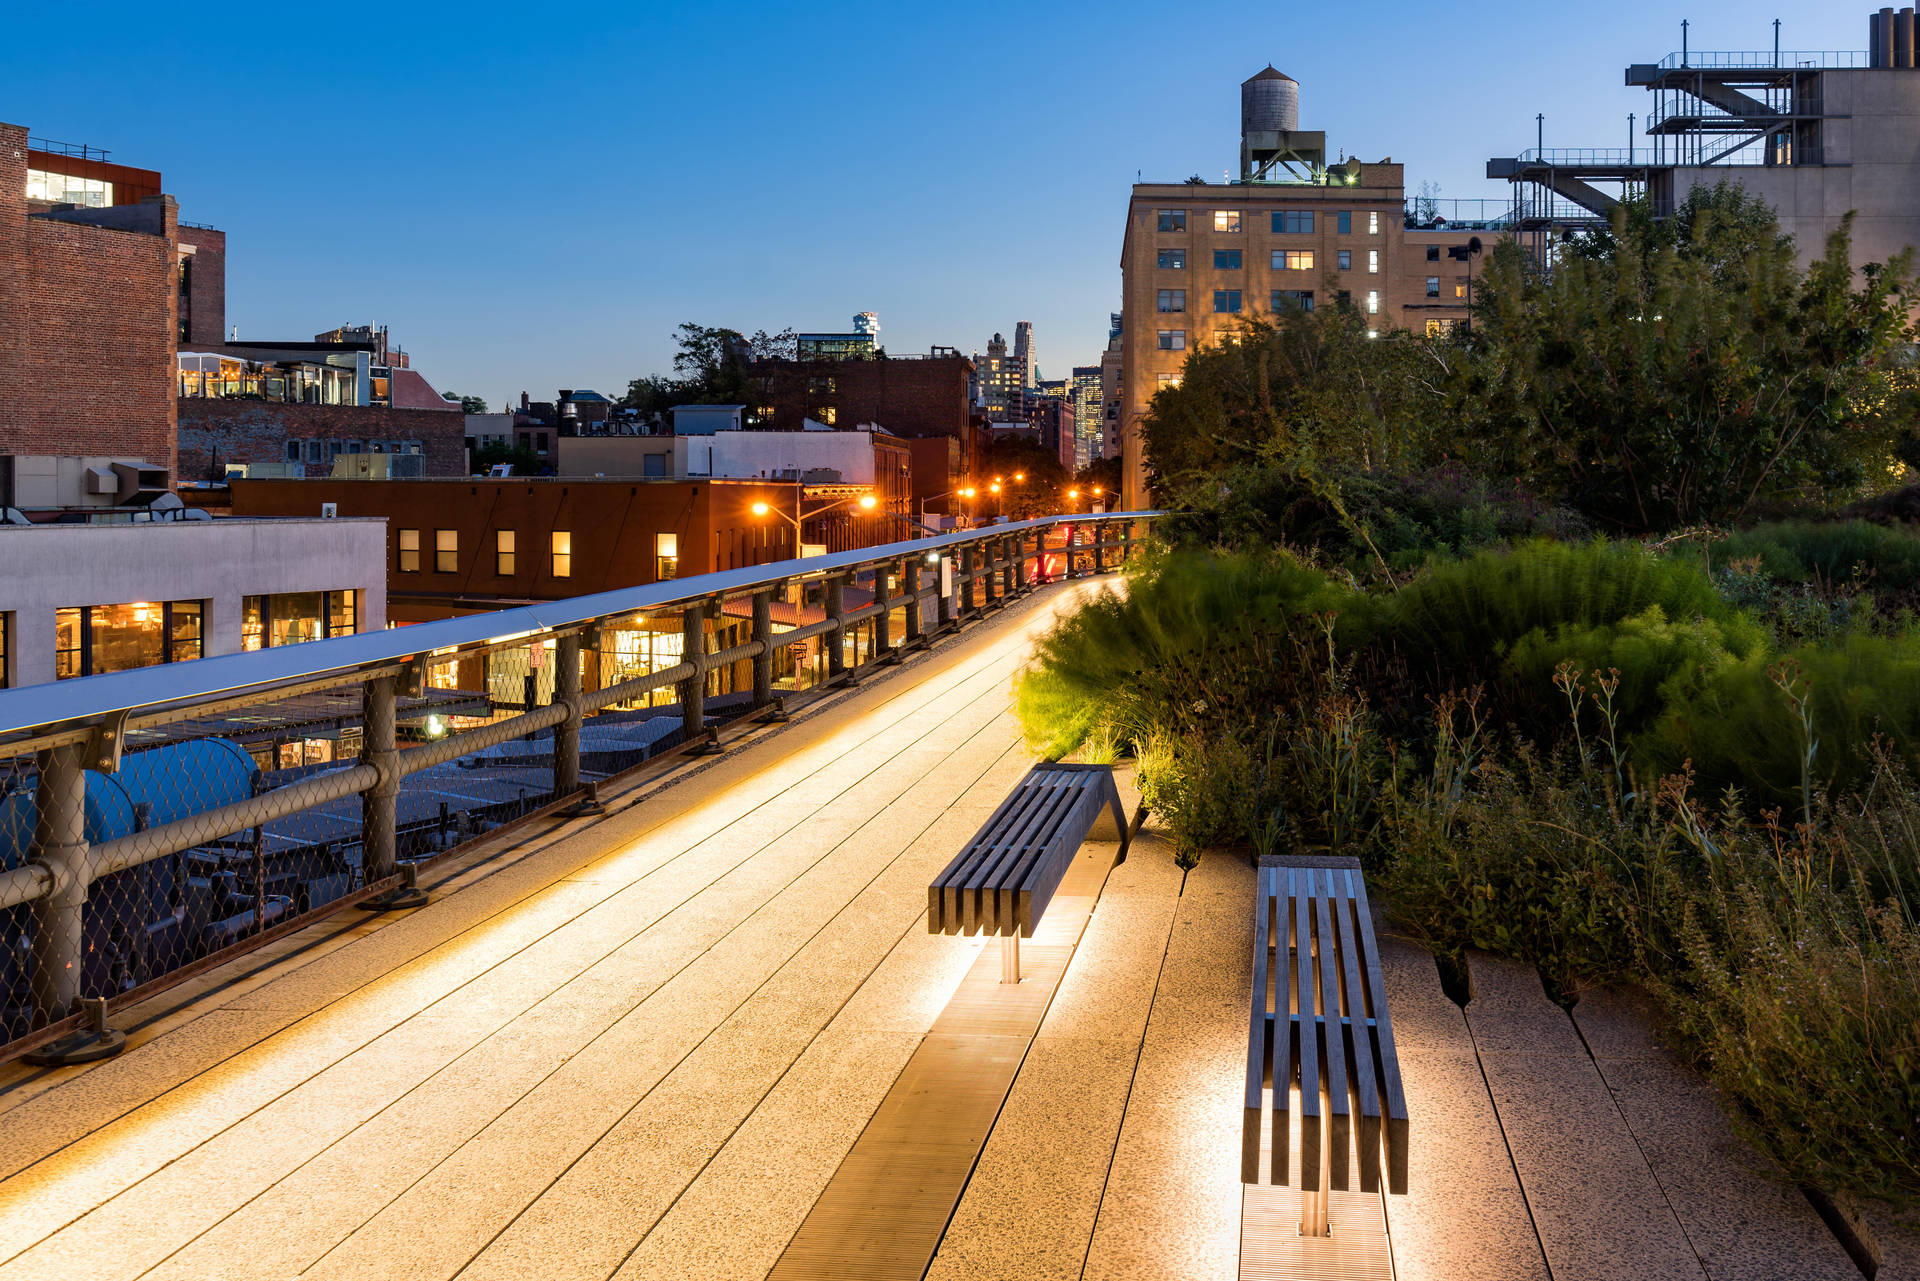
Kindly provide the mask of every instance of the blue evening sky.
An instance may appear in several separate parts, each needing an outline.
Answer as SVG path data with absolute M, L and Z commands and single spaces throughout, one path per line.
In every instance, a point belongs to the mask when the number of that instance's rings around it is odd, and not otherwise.
M 877 310 L 889 350 L 973 349 L 1031 319 L 1045 376 L 1097 361 L 1119 290 L 1118 257 L 1127 189 L 1135 179 L 1219 178 L 1237 163 L 1238 82 L 1270 62 L 1301 82 L 1301 127 L 1327 131 L 1330 150 L 1406 162 L 1410 191 L 1429 179 L 1445 198 L 1505 195 L 1482 177 L 1484 160 L 1533 145 L 1535 111 L 1545 111 L 1548 146 L 1625 146 L 1628 112 L 1645 113 L 1651 95 L 1622 86 L 1623 67 L 1677 50 L 1686 16 L 1694 49 L 1770 49 L 1777 15 L 1784 49 L 1864 49 L 1869 5 L 1800 0 L 1773 10 L 1731 0 L 1545 7 L 1520 3 L 1105 3 L 1066 4 L 421 4 L 175 8 L 149 4 L 31 5 L 14 12 L 0 56 L 0 116 L 43 137 L 109 148 L 115 161 L 160 169 L 184 216 L 229 232 L 228 318 L 244 338 L 305 337 L 342 323 L 385 323 L 435 386 L 501 400 L 568 385 L 618 394 L 632 376 L 668 370 L 678 321 L 746 329 L 846 330 L 854 311 Z

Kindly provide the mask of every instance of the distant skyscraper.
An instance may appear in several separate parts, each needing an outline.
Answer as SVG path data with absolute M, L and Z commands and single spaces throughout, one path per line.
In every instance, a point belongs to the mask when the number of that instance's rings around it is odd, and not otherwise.
M 1032 389 L 1035 385 L 1038 377 L 1033 342 L 1033 330 L 1031 322 L 1023 320 L 1017 322 L 1013 351 L 1014 359 L 1024 366 L 1022 372 L 1023 388 Z
M 1071 396 L 1075 412 L 1076 468 L 1084 468 L 1091 461 L 1102 456 L 1103 391 L 1101 366 L 1072 367 Z
M 1025 380 L 1019 359 L 1008 354 L 1008 346 L 1002 334 L 996 333 L 988 345 L 985 357 L 975 353 L 975 402 L 992 416 L 1004 416 L 1019 409 L 1025 399 Z

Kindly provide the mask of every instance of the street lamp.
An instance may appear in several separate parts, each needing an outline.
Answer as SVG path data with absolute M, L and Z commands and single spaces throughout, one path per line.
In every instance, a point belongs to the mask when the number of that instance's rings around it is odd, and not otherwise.
M 834 502 L 797 518 L 763 501 L 756 501 L 749 507 L 754 516 L 763 518 L 769 515 L 777 515 L 792 526 L 796 533 L 796 551 L 804 536 L 802 520 L 808 514 L 818 517 L 838 507 L 854 503 L 866 511 L 871 511 L 879 505 L 876 496 L 869 492 Z M 799 502 L 798 487 L 796 487 L 796 507 Z

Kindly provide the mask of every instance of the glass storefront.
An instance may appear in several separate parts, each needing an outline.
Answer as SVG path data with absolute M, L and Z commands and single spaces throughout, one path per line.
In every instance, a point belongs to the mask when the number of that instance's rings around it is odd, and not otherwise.
M 203 601 L 174 601 L 69 607 L 56 610 L 56 679 L 65 679 L 200 658 L 203 652 L 204 622 Z
M 26 199 L 96 208 L 104 208 L 113 204 L 113 184 L 105 180 L 75 177 L 64 174 L 28 168 Z
M 179 396 L 193 398 L 247 398 L 289 403 L 347 405 L 357 404 L 357 370 L 350 364 L 334 364 L 332 356 L 313 360 L 253 361 L 214 354 L 183 353 L 178 356 Z

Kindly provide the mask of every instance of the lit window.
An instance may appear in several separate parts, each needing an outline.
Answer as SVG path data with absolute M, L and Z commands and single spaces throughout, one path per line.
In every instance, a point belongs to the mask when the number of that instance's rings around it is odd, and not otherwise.
M 56 679 L 65 679 L 195 659 L 203 655 L 203 603 L 199 601 L 145 602 L 56 608 Z
M 1242 250 L 1215 250 L 1213 256 L 1213 265 L 1215 270 L 1239 270 L 1242 266 Z
M 1467 285 L 1457 283 L 1454 287 L 1454 292 L 1453 296 L 1457 299 L 1465 299 L 1467 292 Z
M 1187 230 L 1185 210 L 1167 209 L 1156 210 L 1156 230 L 1160 232 L 1183 232 Z
M 1158 249 L 1157 260 L 1157 266 L 1161 269 L 1184 269 L 1186 265 L 1186 257 L 1184 248 Z
M 1214 295 L 1214 302 L 1213 309 L 1216 314 L 1234 314 L 1242 311 L 1241 290 L 1215 290 Z
M 1315 266 L 1315 255 L 1313 251 L 1276 251 L 1272 252 L 1271 266 L 1273 270 L 1312 270 Z
M 1371 340 L 1373 339 L 1377 339 L 1379 335 L 1377 329 L 1367 329 L 1367 338 Z
M 1275 234 L 1312 234 L 1315 229 L 1315 213 L 1309 209 L 1304 211 L 1275 211 L 1271 213 L 1271 231 Z
M 1241 231 L 1241 212 L 1237 210 L 1216 210 L 1213 214 L 1214 232 L 1219 233 L 1237 233 Z
M 1270 309 L 1276 312 L 1292 307 L 1308 313 L 1314 311 L 1314 295 L 1313 291 L 1291 290 L 1273 290 L 1271 296 Z
M 398 567 L 401 572 L 418 572 L 420 568 L 420 531 L 416 529 L 399 529 L 398 534 Z
M 510 529 L 496 530 L 496 576 L 511 577 L 516 573 L 516 532 Z
M 1162 313 L 1179 313 L 1185 311 L 1186 291 L 1177 289 L 1158 290 L 1157 301 L 1157 310 Z
M 458 569 L 458 531 L 450 529 L 437 529 L 435 540 L 435 555 L 436 573 L 455 573 Z
M 1161 373 L 1156 376 L 1156 385 L 1158 389 L 1178 387 L 1181 381 L 1181 376 L 1177 374 Z
M 1158 349 L 1163 350 L 1184 350 L 1186 346 L 1186 332 L 1182 330 L 1158 330 Z
M 1351 227 L 1352 215 L 1351 211 L 1338 211 L 1337 216 L 1337 230 L 1339 234 L 1344 235 L 1351 234 Z
M 1380 251 L 1376 250 L 1368 250 L 1368 274 L 1378 274 L 1380 269 Z
M 1379 234 L 1379 214 L 1376 210 L 1368 213 L 1368 234 L 1373 235 Z
M 677 533 L 657 533 L 656 538 L 656 581 L 664 581 L 677 578 L 678 558 Z
M 28 169 L 26 199 L 98 208 L 110 206 L 113 202 L 113 184 L 104 180 L 74 177 L 54 172 Z
M 1455 321 L 1450 318 L 1436 318 L 1427 320 L 1426 331 L 1428 338 L 1435 338 L 1445 336 L 1451 333 L 1455 326 Z
M 1440 281 L 1438 277 L 1428 277 L 1426 280 L 1426 298 L 1440 298 Z
M 1351 270 L 1351 250 L 1337 250 L 1337 268 L 1342 271 Z
M 554 531 L 551 536 L 551 548 L 552 576 L 556 578 L 567 578 L 571 576 L 571 535 L 569 531 Z
M 817 418 L 821 423 L 831 426 L 837 423 L 837 409 L 833 406 L 823 406 L 818 411 Z
M 1379 306 L 1379 295 L 1377 291 L 1370 291 L 1367 295 L 1367 302 L 1366 306 L 1367 314 L 1372 315 L 1378 314 Z

